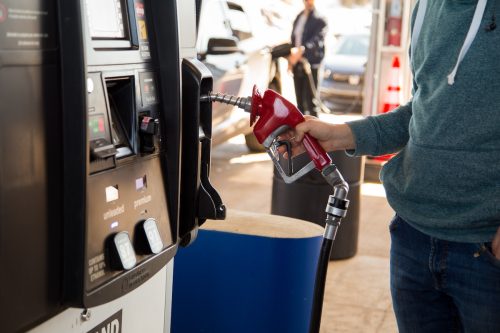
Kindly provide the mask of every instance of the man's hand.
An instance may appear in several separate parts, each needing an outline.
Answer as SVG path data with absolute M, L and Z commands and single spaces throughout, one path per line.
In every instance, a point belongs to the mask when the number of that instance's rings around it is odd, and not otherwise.
M 344 124 L 333 124 L 322 121 L 315 117 L 307 115 L 304 117 L 306 121 L 298 124 L 296 128 L 280 135 L 279 139 L 290 141 L 292 145 L 292 155 L 295 156 L 305 151 L 305 149 L 302 144 L 302 141 L 306 133 L 310 135 L 317 140 L 324 150 L 328 152 L 337 150 L 350 149 L 356 148 L 353 135 L 348 125 Z M 285 154 L 284 146 L 278 149 L 281 154 Z
M 289 56 L 288 57 L 289 66 L 290 68 L 294 66 L 302 57 L 304 51 L 303 47 L 293 47 L 292 49 L 291 47 L 291 52 Z
M 492 242 L 492 251 L 496 258 L 500 260 L 500 226 L 497 230 L 496 234 Z

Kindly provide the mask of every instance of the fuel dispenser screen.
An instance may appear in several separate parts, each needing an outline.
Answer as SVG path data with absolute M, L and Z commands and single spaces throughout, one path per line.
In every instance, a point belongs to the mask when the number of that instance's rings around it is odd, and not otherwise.
M 126 37 L 125 30 L 123 8 L 120 0 L 86 0 L 89 22 L 90 33 L 92 38 L 101 39 L 122 39 Z

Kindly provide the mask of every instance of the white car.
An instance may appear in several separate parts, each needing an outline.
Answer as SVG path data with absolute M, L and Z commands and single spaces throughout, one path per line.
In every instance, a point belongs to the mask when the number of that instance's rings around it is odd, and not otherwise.
M 250 95 L 255 84 L 261 91 L 269 87 L 280 91 L 280 72 L 276 61 L 271 58 L 270 47 L 286 41 L 288 32 L 282 29 L 277 22 L 281 19 L 278 13 L 273 14 L 272 9 L 259 7 L 258 3 L 251 2 L 245 5 L 245 2 L 217 0 L 204 0 L 201 11 L 198 32 L 197 50 L 199 59 L 212 71 L 214 82 L 212 91 L 245 97 Z M 247 144 L 251 150 L 261 149 L 251 133 L 252 129 L 249 125 L 249 114 L 235 107 L 218 103 L 213 103 L 212 142 L 214 146 L 224 142 L 233 137 L 240 134 L 246 134 Z

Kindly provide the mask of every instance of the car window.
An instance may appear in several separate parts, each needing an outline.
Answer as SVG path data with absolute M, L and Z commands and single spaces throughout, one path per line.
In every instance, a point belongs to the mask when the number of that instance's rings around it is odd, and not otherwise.
M 241 6 L 230 2 L 228 2 L 228 15 L 229 21 L 235 37 L 236 37 L 240 40 L 244 40 L 252 37 L 251 26 L 247 15 Z
M 202 7 L 200 18 L 199 31 L 198 37 L 197 50 L 200 55 L 206 53 L 208 42 L 210 38 L 224 38 L 233 37 L 233 34 L 229 26 L 229 23 L 226 19 L 224 13 L 222 1 L 204 1 Z
M 346 55 L 355 55 L 364 56 L 368 54 L 369 44 L 369 40 L 367 36 L 350 36 L 348 37 L 344 37 L 340 42 L 338 47 L 335 52 L 335 54 Z

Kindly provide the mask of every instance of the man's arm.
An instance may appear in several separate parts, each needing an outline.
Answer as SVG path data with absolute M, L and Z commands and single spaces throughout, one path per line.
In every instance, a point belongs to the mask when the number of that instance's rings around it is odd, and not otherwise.
M 348 151 L 349 155 L 357 156 L 366 155 L 378 156 L 397 152 L 403 148 L 407 143 L 409 139 L 409 123 L 413 114 L 412 107 L 412 98 L 404 105 L 402 105 L 387 113 L 374 116 L 358 121 L 348 122 L 354 137 L 355 143 L 355 149 Z M 415 80 L 412 80 L 412 95 L 414 95 L 419 88 Z
M 412 102 L 410 101 L 405 105 L 401 106 L 390 112 L 347 123 L 352 130 L 355 142 L 355 150 L 349 152 L 350 154 L 358 156 L 365 155 L 369 155 L 378 156 L 397 152 L 403 148 L 407 143 L 409 138 L 409 123 L 412 116 Z
M 349 154 L 354 156 L 369 155 L 381 155 L 398 151 L 406 145 L 409 136 L 408 131 L 408 126 L 412 115 L 411 102 L 388 113 L 351 122 L 344 124 L 332 124 L 322 121 L 315 117 L 309 116 L 305 116 L 306 121 L 298 124 L 295 129 L 288 132 L 280 136 L 280 140 L 289 140 L 292 144 L 292 151 L 293 157 L 305 151 L 302 142 L 306 133 L 317 139 L 319 144 L 327 151 L 346 150 Z M 284 148 L 279 148 L 280 153 L 285 153 Z
M 308 38 L 303 40 L 302 43 L 305 48 L 305 52 L 316 53 L 320 50 L 323 50 L 324 46 L 324 41 L 327 30 L 327 23 L 323 18 L 319 17 L 315 17 L 314 20 L 315 20 L 314 25 L 311 32 L 308 37 Z

